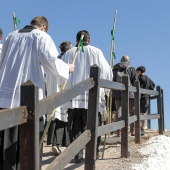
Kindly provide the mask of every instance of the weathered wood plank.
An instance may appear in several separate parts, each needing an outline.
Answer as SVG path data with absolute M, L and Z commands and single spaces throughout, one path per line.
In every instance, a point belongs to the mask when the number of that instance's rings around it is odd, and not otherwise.
M 130 117 L 129 118 L 129 126 L 132 122 L 133 124 L 136 120 L 137 122 L 137 117 L 138 116 L 134 115 Z
M 128 145 L 129 145 L 128 137 L 128 133 L 129 119 L 129 93 L 128 78 L 129 78 L 128 75 L 124 75 L 122 78 L 122 82 L 126 87 L 126 91 L 122 91 L 121 94 L 121 98 L 122 114 L 122 120 L 126 121 L 125 122 L 125 127 L 121 129 L 121 157 L 123 157 L 128 158 L 129 156 L 129 149 Z
M 139 92 L 142 94 L 155 95 L 159 95 L 159 92 L 157 91 L 145 89 L 140 88 Z
M 39 106 L 38 95 L 38 87 L 34 85 L 31 81 L 28 81 L 22 85 L 21 88 L 21 106 L 27 106 L 28 112 L 28 119 L 27 123 L 21 125 L 20 128 L 20 169 L 23 170 L 39 170 L 40 168 L 39 157 L 40 159 L 39 144 L 39 117 L 38 110 Z
M 97 65 L 93 65 L 90 69 L 90 77 L 92 77 L 95 83 L 95 86 L 91 89 L 89 91 L 88 107 L 87 122 L 87 129 L 91 130 L 91 134 L 92 134 L 90 142 L 86 145 L 85 160 L 85 170 L 91 170 L 95 169 L 96 152 L 97 144 L 97 134 L 98 116 L 99 96 L 99 88 L 98 84 L 100 75 L 100 70 L 98 66 Z
M 135 86 L 137 90 L 137 92 L 135 94 L 134 99 L 134 103 L 135 111 L 134 113 L 137 117 L 137 121 L 135 123 L 135 143 L 140 143 L 140 139 L 141 133 L 140 135 L 141 131 L 141 126 L 140 111 L 140 96 L 141 96 L 139 92 L 140 86 L 140 85 L 139 81 L 135 81 Z
M 143 120 L 147 120 L 156 119 L 160 119 L 160 115 L 158 114 L 151 114 L 149 115 L 140 115 L 140 119 Z
M 132 86 L 129 86 L 129 91 L 132 92 L 137 92 L 137 91 L 136 87 Z
M 99 81 L 99 87 L 111 89 L 116 90 L 122 91 L 126 89 L 125 88 L 124 84 L 112 81 L 101 79 Z
M 0 110 L 0 131 L 6 129 L 22 124 L 27 122 L 26 116 L 27 114 L 27 107 L 25 106 L 21 106 L 23 107 L 20 107 L 9 109 Z
M 97 129 L 98 133 L 96 134 L 99 136 L 112 132 L 122 128 L 125 126 L 125 122 L 122 120 L 123 121 L 115 122 L 105 125 L 101 126 L 100 125 Z
M 46 169 L 47 170 L 63 170 L 63 169 L 72 159 L 90 140 L 91 138 L 91 134 L 90 130 L 86 130 L 64 150 L 59 156 L 55 159 L 54 160 Z
M 50 96 L 40 101 L 39 107 L 39 115 L 40 117 L 45 114 L 50 113 L 51 113 L 51 111 L 59 106 L 60 106 L 77 96 L 90 89 L 95 86 L 92 78 L 90 78 L 77 84 L 67 89 Z

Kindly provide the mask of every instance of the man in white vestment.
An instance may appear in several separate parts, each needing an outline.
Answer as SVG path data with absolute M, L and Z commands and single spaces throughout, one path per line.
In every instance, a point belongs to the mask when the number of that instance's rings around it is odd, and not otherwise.
M 96 63 L 99 67 L 101 72 L 100 73 L 100 78 L 105 79 L 112 81 L 113 77 L 112 70 L 105 58 L 101 50 L 95 47 L 90 45 L 90 36 L 88 31 L 84 30 L 78 32 L 76 37 L 77 43 L 76 47 L 72 48 L 63 55 L 62 60 L 66 62 L 67 63 L 71 63 L 72 60 L 77 48 L 81 35 L 84 35 L 83 42 L 84 47 L 84 51 L 83 53 L 80 49 L 78 52 L 77 57 L 75 61 L 75 70 L 73 74 L 70 74 L 69 78 L 66 85 L 66 89 L 73 85 L 78 83 L 89 78 L 90 76 L 90 67 Z M 86 92 L 74 98 L 62 106 L 66 109 L 70 109 L 68 111 L 68 116 L 69 124 L 71 125 L 70 129 L 71 129 L 72 140 L 75 140 L 85 129 L 87 124 L 87 120 L 88 98 L 88 91 L 86 91 Z M 98 119 L 99 125 L 101 125 L 101 114 L 102 114 L 105 107 L 105 94 L 109 94 L 109 90 L 104 89 L 100 87 L 99 98 L 99 114 Z M 83 158 L 83 150 L 81 150 L 75 157 L 75 163 L 80 163 Z M 97 151 L 96 155 L 98 155 L 98 151 L 100 140 L 100 138 L 98 138 L 97 147 Z
M 0 66 L 0 108 L 12 108 L 20 106 L 20 86 L 29 79 L 39 88 L 39 100 L 43 99 L 45 91 L 44 74 L 43 70 L 52 74 L 56 76 L 59 76 L 65 80 L 67 80 L 69 76 L 69 72 L 74 72 L 74 65 L 69 65 L 58 59 L 58 52 L 54 43 L 51 37 L 47 34 L 48 28 L 48 22 L 46 18 L 42 16 L 38 16 L 33 19 L 30 24 L 20 30 L 14 31 L 8 34 L 4 41 L 2 50 Z M 2 136 L 0 148 L 1 152 L 0 153 L 0 169 L 7 170 L 14 170 L 18 169 L 16 163 L 17 165 L 17 149 L 18 131 L 18 127 L 13 127 L 2 132 Z M 43 121 L 43 117 L 40 121 L 40 125 Z

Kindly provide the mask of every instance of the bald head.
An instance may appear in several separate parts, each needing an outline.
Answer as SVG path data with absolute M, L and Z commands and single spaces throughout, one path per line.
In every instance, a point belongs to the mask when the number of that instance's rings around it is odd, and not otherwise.
M 122 55 L 121 62 L 126 62 L 130 63 L 130 59 L 127 55 L 124 55 L 123 57 Z

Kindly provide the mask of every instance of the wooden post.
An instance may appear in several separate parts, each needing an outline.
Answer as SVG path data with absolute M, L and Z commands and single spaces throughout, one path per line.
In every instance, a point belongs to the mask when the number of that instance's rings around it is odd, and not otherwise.
M 39 150 L 39 116 L 38 112 L 39 108 L 38 97 L 38 87 L 34 85 L 31 81 L 28 81 L 22 85 L 21 88 L 21 106 L 27 106 L 28 115 L 24 115 L 22 116 L 27 116 L 27 123 L 21 125 L 20 128 L 20 169 L 23 170 L 37 170 L 41 169 L 39 162 L 40 153 Z
M 149 101 L 147 114 L 150 115 L 151 113 L 151 100 L 149 96 Z M 151 120 L 149 120 L 151 119 L 147 120 L 147 129 L 151 129 Z
M 164 98 L 163 89 L 161 89 L 161 92 L 162 96 L 161 94 L 162 104 L 162 110 L 163 124 L 163 132 L 165 130 L 165 126 L 164 115 Z
M 100 70 L 98 66 L 97 65 L 93 65 L 90 69 L 90 77 L 92 77 L 94 81 L 95 84 L 93 88 L 89 90 L 88 108 L 87 123 L 87 129 L 91 130 L 91 135 L 92 133 L 91 139 L 87 145 L 86 144 L 85 162 L 85 170 L 94 170 L 95 168 L 96 155 L 97 141 L 97 134 L 98 116 L 99 96 L 99 88 L 98 83 L 100 75 Z
M 125 122 L 125 127 L 121 129 L 121 157 L 123 157 L 128 158 L 130 155 L 128 145 L 129 143 L 128 138 L 128 134 L 129 118 L 129 92 L 128 77 L 129 79 L 128 75 L 124 75 L 122 78 L 122 84 L 124 84 L 126 88 L 126 90 L 121 92 L 121 99 L 122 115 L 122 120 L 126 121 Z
M 135 86 L 137 90 L 136 94 L 135 92 L 134 100 L 135 114 L 137 117 L 137 121 L 135 123 L 135 143 L 140 143 L 140 135 L 141 129 L 140 122 L 141 124 L 140 115 L 140 91 L 139 93 L 140 89 L 140 85 L 139 81 L 135 81 L 134 87 Z
M 159 93 L 159 95 L 157 97 L 157 102 L 158 114 L 160 114 L 160 118 L 158 119 L 158 123 L 159 133 L 160 135 L 163 134 L 163 121 L 162 106 L 161 91 L 161 90 L 160 86 L 157 86 L 156 89 Z

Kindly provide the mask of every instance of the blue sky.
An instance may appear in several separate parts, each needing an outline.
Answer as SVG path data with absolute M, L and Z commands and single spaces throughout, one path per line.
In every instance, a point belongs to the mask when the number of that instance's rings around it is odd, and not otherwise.
M 63 41 L 69 40 L 74 46 L 76 42 L 75 37 L 78 31 L 84 29 L 89 30 L 91 37 L 91 44 L 101 49 L 103 52 L 107 60 L 109 61 L 111 36 L 110 32 L 111 32 L 115 12 L 116 8 L 118 12 L 117 17 L 115 36 L 115 40 L 116 50 L 115 48 L 116 59 L 113 63 L 118 63 L 122 55 L 127 54 L 131 59 L 131 64 L 136 68 L 142 65 L 146 66 L 146 74 L 154 81 L 156 85 L 160 85 L 164 91 L 165 128 L 170 130 L 170 123 L 169 125 L 170 115 L 169 111 L 170 107 L 168 99 L 170 95 L 169 80 L 168 75 L 169 71 L 170 45 L 170 1 L 166 0 L 162 1 L 154 0 L 143 0 L 139 1 L 133 0 L 114 0 L 106 1 L 88 0 L 84 1 L 72 0 L 73 1 L 66 0 L 61 1 L 57 0 L 43 1 L 37 0 L 33 2 L 21 0 L 14 1 L 4 0 L 5 1 L 0 0 L 0 4 L 1 8 L 0 13 L 0 26 L 4 32 L 4 38 L 9 32 L 14 31 L 12 17 L 12 12 L 15 12 L 16 17 L 17 17 L 21 20 L 20 27 L 21 28 L 30 23 L 31 19 L 36 16 L 43 15 L 49 20 L 49 33 L 52 37 L 58 49 L 59 44 Z M 151 113 L 157 113 L 156 101 L 152 101 Z M 157 128 L 157 121 L 155 119 L 150 123 L 153 129 Z

